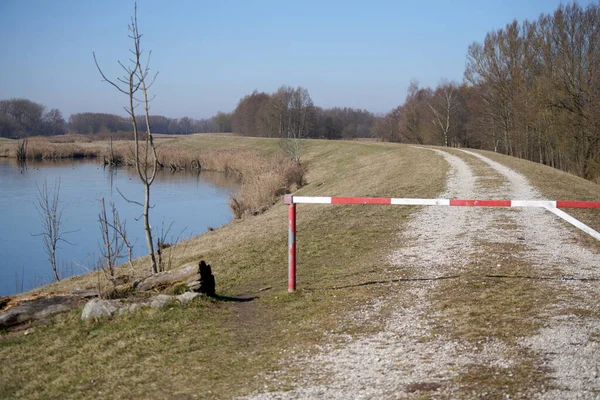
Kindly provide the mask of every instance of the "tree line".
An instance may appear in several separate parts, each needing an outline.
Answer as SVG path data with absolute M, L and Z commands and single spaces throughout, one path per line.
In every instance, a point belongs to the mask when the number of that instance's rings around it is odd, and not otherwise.
M 131 132 L 132 126 L 130 118 L 108 113 L 98 113 L 88 112 L 72 114 L 66 122 L 59 109 L 47 110 L 44 105 L 25 99 L 0 100 L 0 137 L 15 138 L 20 138 L 32 136 L 52 136 L 68 133 L 87 134 Z M 231 121 L 231 113 L 220 112 L 211 118 L 195 119 L 187 117 L 179 118 L 170 118 L 158 115 L 150 115 L 149 120 L 153 133 L 164 134 L 181 134 L 223 132 L 232 132 Z M 146 130 L 146 119 L 139 116 L 136 120 L 141 130 Z
M 552 15 L 542 15 L 535 21 L 513 22 L 504 28 L 488 33 L 483 43 L 474 43 L 469 47 L 464 81 L 472 88 L 471 116 L 473 125 L 488 125 L 486 141 L 489 147 L 506 154 L 537 161 L 570 171 L 589 179 L 600 174 L 600 3 L 593 3 L 584 8 L 574 2 L 566 6 L 561 5 Z
M 28 136 L 33 134 L 47 136 L 64 134 L 66 131 L 66 124 L 61 112 L 57 109 L 53 109 L 47 110 L 45 106 L 25 99 L 12 99 L 8 100 L 0 100 L 0 137 L 17 138 Z
M 543 14 L 535 21 L 512 22 L 504 28 L 489 32 L 482 43 L 476 42 L 469 46 L 463 84 L 443 81 L 435 89 L 419 87 L 417 82 L 411 82 L 404 104 L 376 120 L 372 127 L 372 135 L 383 140 L 450 146 L 460 146 L 486 149 L 542 163 L 571 172 L 588 179 L 600 177 L 600 3 L 593 3 L 584 8 L 574 3 L 559 6 L 553 14 Z
M 365 110 L 349 108 L 330 108 L 326 109 L 315 106 L 307 89 L 300 87 L 295 88 L 283 85 L 274 93 L 269 93 L 255 91 L 241 99 L 232 114 L 232 127 L 234 132 L 244 136 L 276 137 L 283 138 L 308 138 L 347 139 L 371 137 L 370 127 L 375 119 L 375 115 Z
M 200 119 L 194 119 L 189 117 L 175 118 L 171 118 L 159 115 L 149 115 L 149 122 L 153 133 L 162 134 L 184 134 L 199 133 L 222 132 L 231 132 L 231 114 L 220 112 L 212 118 Z M 131 131 L 131 118 L 112 114 L 96 113 L 76 113 L 69 117 L 68 127 L 70 132 L 82 134 L 92 134 L 104 132 L 127 132 Z M 141 130 L 146 130 L 146 119 L 138 116 L 136 119 L 137 124 Z

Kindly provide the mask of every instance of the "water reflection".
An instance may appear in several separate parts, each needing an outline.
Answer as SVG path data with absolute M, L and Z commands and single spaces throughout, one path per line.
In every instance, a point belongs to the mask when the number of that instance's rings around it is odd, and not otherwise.
M 59 263 L 65 276 L 84 272 L 84 267 L 89 267 L 99 253 L 100 236 L 97 219 L 102 196 L 108 202 L 113 201 L 117 207 L 121 218 L 127 220 L 128 234 L 137 244 L 134 252 L 136 256 L 145 254 L 142 223 L 133 220 L 141 215 L 141 208 L 122 199 L 118 191 L 134 201 L 143 201 L 143 188 L 134 169 L 127 168 L 109 169 L 98 163 L 86 161 L 62 160 L 48 162 L 28 161 L 26 165 L 20 165 L 13 159 L 0 159 L 0 254 L 0 295 L 12 294 L 22 289 L 27 290 L 51 278 L 51 272 L 41 239 L 32 235 L 40 232 L 40 221 L 34 206 L 38 187 L 47 181 L 50 188 L 58 178 L 61 182 L 60 201 L 64 209 L 65 231 L 78 231 L 66 237 L 74 246 L 62 244 L 58 252 Z M 173 223 L 170 240 L 174 240 L 182 231 L 184 236 L 197 235 L 206 232 L 209 227 L 217 227 L 229 222 L 232 217 L 227 203 L 230 195 L 239 187 L 238 178 L 222 173 L 206 172 L 195 174 L 180 172 L 173 173 L 164 170 L 159 172 L 152 188 L 151 203 L 154 207 L 151 212 L 151 221 L 155 234 L 163 227 Z

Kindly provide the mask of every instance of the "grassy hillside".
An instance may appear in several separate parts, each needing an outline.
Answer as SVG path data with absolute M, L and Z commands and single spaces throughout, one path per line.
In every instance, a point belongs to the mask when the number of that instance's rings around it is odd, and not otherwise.
M 279 368 L 284 354 L 309 351 L 324 341 L 328 332 L 359 332 L 377 329 L 377 320 L 362 327 L 343 322 L 345 314 L 375 296 L 384 295 L 387 288 L 379 285 L 355 286 L 374 280 L 389 279 L 388 249 L 401 245 L 395 235 L 402 227 L 406 217 L 417 209 L 403 207 L 298 205 L 298 293 L 287 294 L 287 207 L 279 202 L 263 215 L 247 218 L 206 234 L 176 248 L 176 265 L 203 258 L 212 264 L 220 300 L 205 300 L 186 307 L 174 305 L 161 310 L 146 310 L 99 323 L 79 322 L 80 309 L 49 326 L 34 328 L 27 335 L 12 333 L 0 337 L 0 397 L 95 398 L 108 393 L 116 397 L 137 397 L 160 398 L 198 394 L 202 397 L 226 398 L 259 389 L 255 374 Z M 309 166 L 308 184 L 295 194 L 304 195 L 435 197 L 443 187 L 447 167 L 442 158 L 430 152 L 394 144 L 318 141 L 305 142 L 303 160 Z M 277 140 L 200 135 L 169 141 L 168 145 L 197 146 L 201 148 L 251 147 L 266 153 L 278 151 Z M 95 284 L 91 277 L 78 277 L 47 287 L 44 291 L 58 291 Z M 238 301 L 243 298 L 255 298 L 251 301 Z

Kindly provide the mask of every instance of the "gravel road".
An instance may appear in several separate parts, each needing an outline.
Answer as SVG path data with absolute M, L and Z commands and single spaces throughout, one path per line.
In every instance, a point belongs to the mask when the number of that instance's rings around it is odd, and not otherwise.
M 333 337 L 330 343 L 309 356 L 294 356 L 294 362 L 303 371 L 292 390 L 254 394 L 252 399 L 315 399 L 475 398 L 499 397 L 498 392 L 488 393 L 485 385 L 478 387 L 477 380 L 467 391 L 463 385 L 465 370 L 492 369 L 502 376 L 506 391 L 501 397 L 562 399 L 567 398 L 600 398 L 600 320 L 598 316 L 600 282 L 584 279 L 599 277 L 600 254 L 578 244 L 576 231 L 544 209 L 522 209 L 451 207 L 425 207 L 414 214 L 399 238 L 402 247 L 390 253 L 390 260 L 400 276 L 415 280 L 394 284 L 391 297 L 375 299 L 348 318 L 354 319 L 385 318 L 384 329 L 375 334 L 357 337 Z M 540 279 L 539 284 L 557 296 L 535 307 L 527 314 L 539 328 L 521 337 L 519 332 L 510 340 L 489 337 L 487 341 L 475 343 L 452 333 L 450 326 L 457 323 L 438 303 L 447 278 L 460 282 L 461 277 L 495 272 L 516 259 L 526 268 L 527 276 Z M 535 200 L 543 198 L 522 175 L 475 152 L 421 149 L 419 151 L 434 151 L 450 164 L 445 191 L 440 198 L 503 199 Z M 535 384 L 526 385 L 515 374 L 525 355 L 544 377 Z M 276 376 L 263 376 L 256 379 L 277 380 Z M 515 389 L 511 385 L 511 380 L 520 382 Z M 496 248 L 511 248 L 510 254 Z

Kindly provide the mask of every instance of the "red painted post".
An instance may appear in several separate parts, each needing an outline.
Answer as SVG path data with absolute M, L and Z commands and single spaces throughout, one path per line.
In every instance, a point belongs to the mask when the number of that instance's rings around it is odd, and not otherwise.
M 284 199 L 285 204 L 289 204 L 288 217 L 288 292 L 294 292 L 296 288 L 296 204 L 293 203 L 293 199 L 291 195 L 286 195 Z

